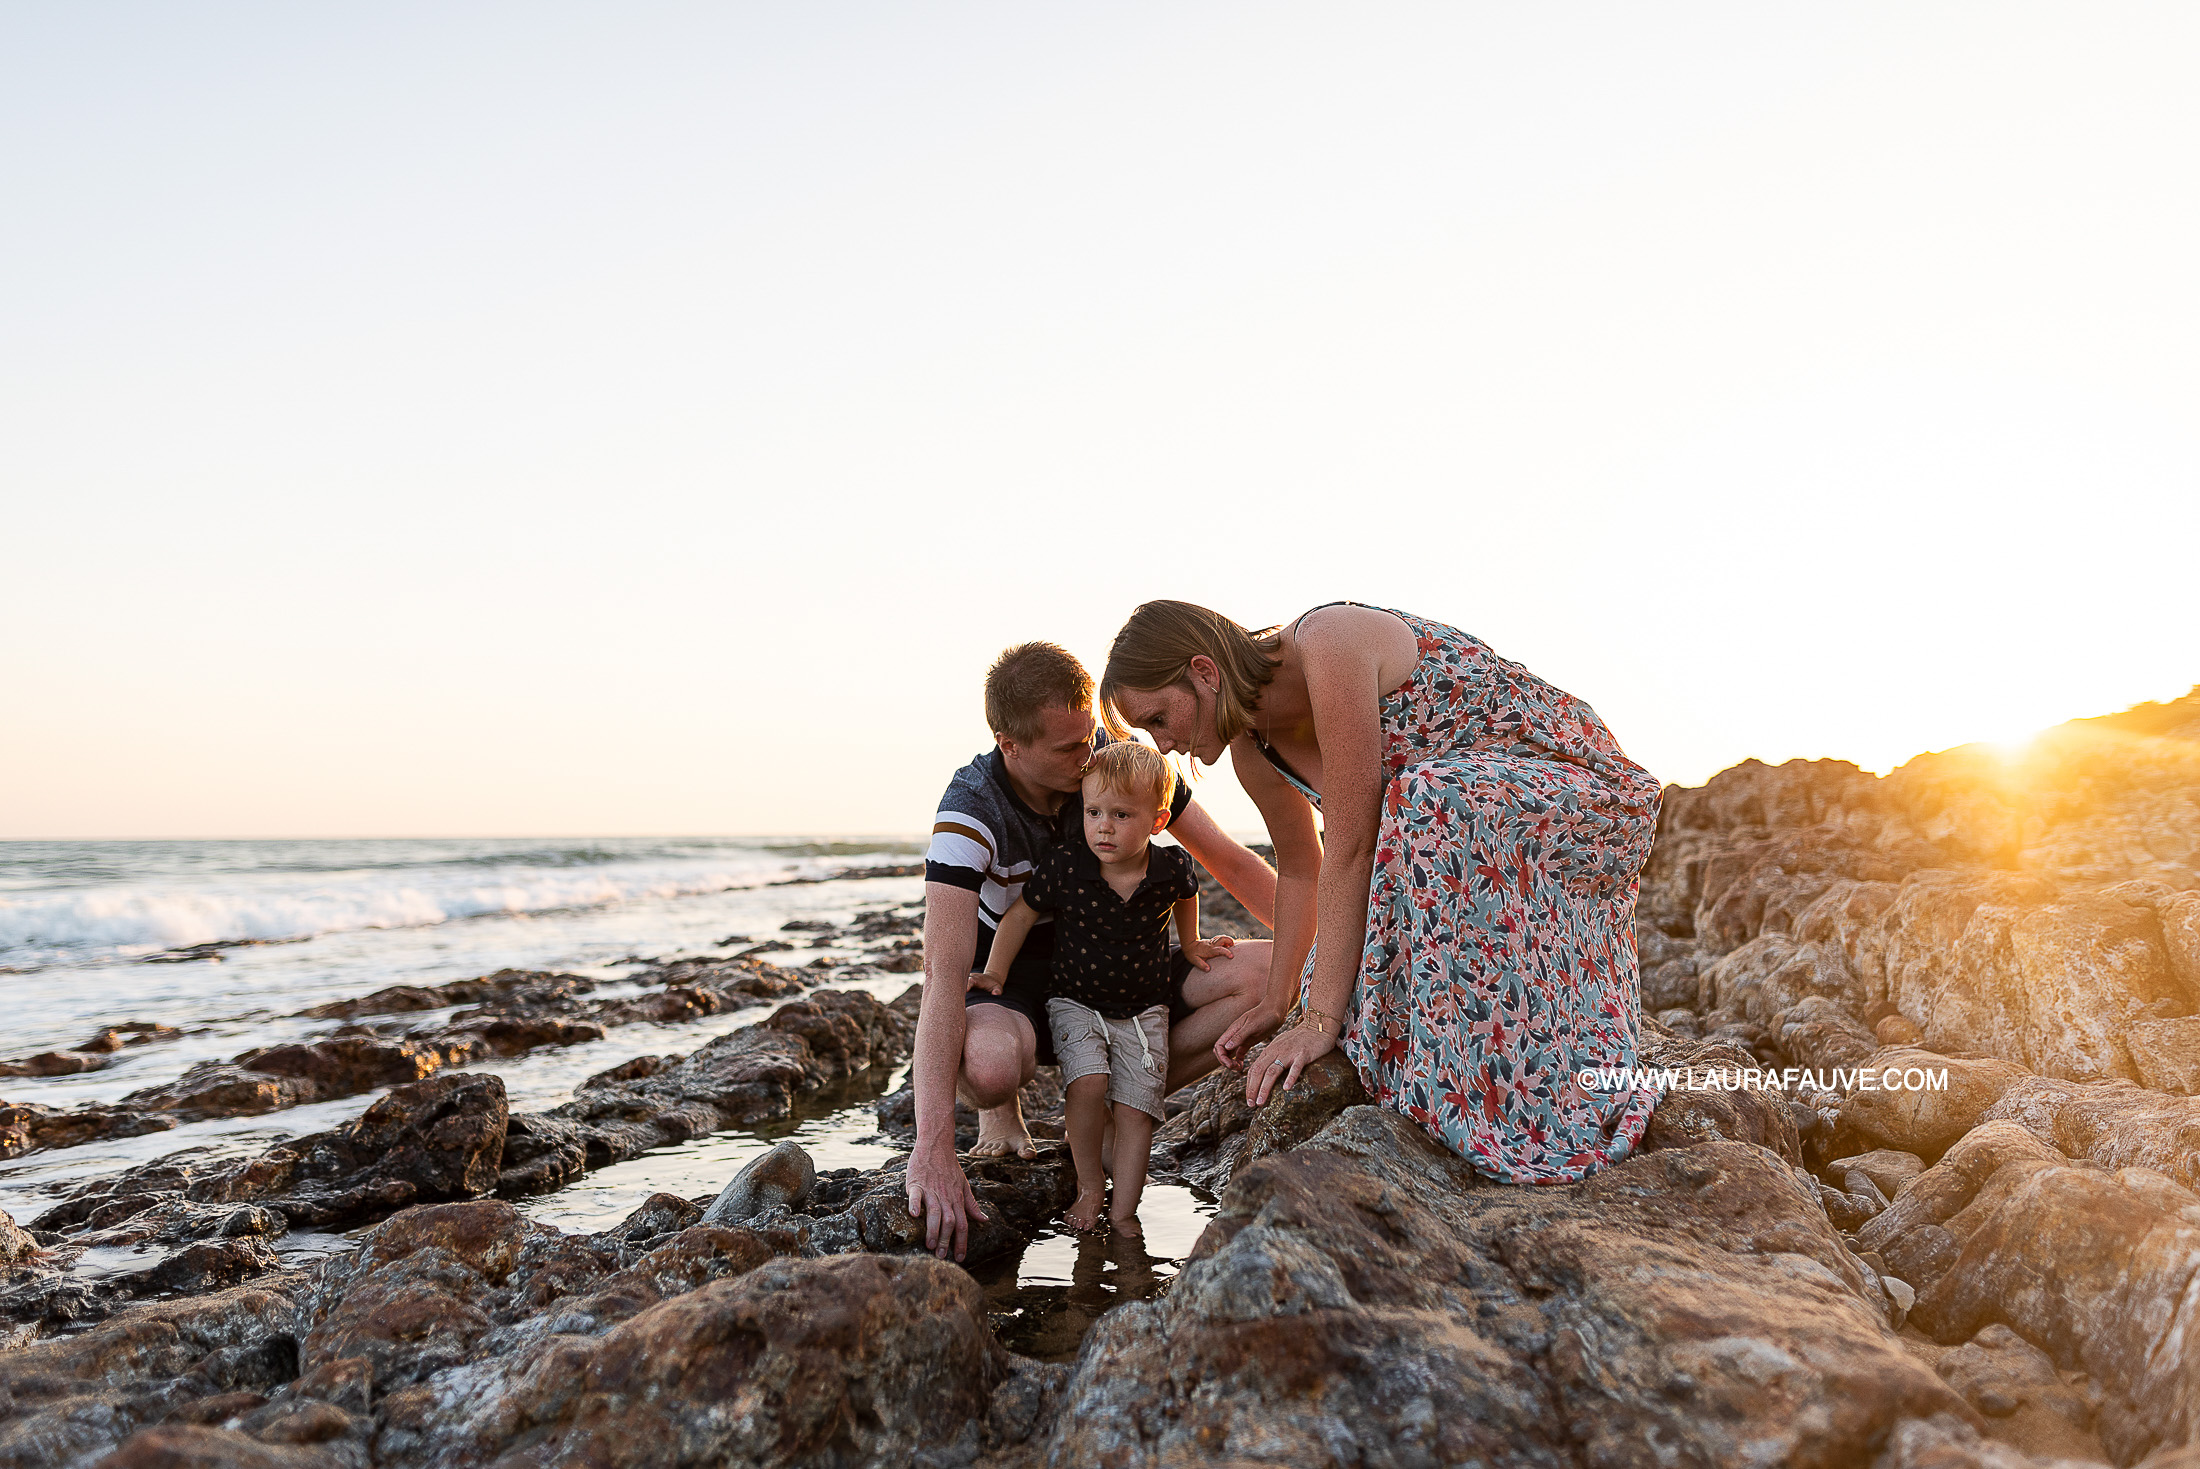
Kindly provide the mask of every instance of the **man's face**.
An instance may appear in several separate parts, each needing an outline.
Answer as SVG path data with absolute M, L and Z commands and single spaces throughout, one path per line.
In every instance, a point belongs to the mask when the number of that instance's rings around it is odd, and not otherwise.
M 1080 792 L 1083 768 L 1091 756 L 1097 723 L 1092 711 L 1055 708 L 1042 714 L 1040 738 L 1026 745 L 1004 734 L 997 737 L 1006 763 L 1022 780 L 1046 790 L 1067 794 Z

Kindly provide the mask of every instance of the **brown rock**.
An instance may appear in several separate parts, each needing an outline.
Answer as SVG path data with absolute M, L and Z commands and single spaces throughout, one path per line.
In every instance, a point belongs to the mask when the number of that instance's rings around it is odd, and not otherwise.
M 355 1461 L 312 1443 L 265 1443 L 241 1433 L 213 1427 L 177 1425 L 155 1428 L 135 1435 L 115 1451 L 97 1460 L 94 1469 L 352 1469 Z
M 1998 1321 L 2044 1351 L 2058 1367 L 2081 1368 L 2105 1391 L 2098 1431 L 2112 1458 L 2125 1464 L 2158 1446 L 2182 1444 L 2192 1437 L 2200 1411 L 2200 1332 L 2194 1324 L 2193 1262 L 2200 1257 L 2200 1225 L 2163 1210 L 2158 1188 L 2129 1188 L 2103 1168 L 2080 1166 L 2012 1121 L 2000 1120 L 1972 1131 L 1863 1230 L 1859 1239 L 1919 1290 L 1911 1321 L 1941 1342 L 1961 1342 Z
M 477 1375 L 473 1393 L 417 1392 L 393 1404 L 382 1442 L 430 1446 L 438 1462 L 480 1462 L 514 1451 L 536 1462 L 645 1466 L 734 1462 L 761 1466 L 911 1462 L 917 1453 L 967 1442 L 976 1457 L 976 1430 L 993 1388 L 1009 1376 L 1009 1361 L 986 1328 L 981 1291 L 963 1270 L 929 1258 L 847 1257 L 774 1261 L 656 1304 L 600 1337 L 554 1336 L 495 1378 Z
M 1673 1462 L 1849 1465 L 1870 1458 L 1895 1422 L 1938 1412 L 1972 1421 L 1972 1409 L 1892 1340 L 1861 1270 L 1789 1167 L 1752 1145 L 1720 1142 L 1643 1154 L 1573 1185 L 1529 1188 L 1486 1184 L 1402 1117 L 1363 1106 L 1348 1111 L 1310 1143 L 1242 1170 L 1191 1261 L 1161 1301 L 1120 1306 L 1097 1324 L 1070 1383 L 1050 1458 L 1057 1463 L 1194 1462 L 1257 1443 L 1262 1461 L 1302 1464 L 1479 1462 L 1495 1465 L 1634 1462 L 1648 1443 Z
M 1875 1038 L 1882 1046 L 1915 1046 L 1925 1038 L 1923 1029 L 1907 1017 L 1898 1012 L 1882 1016 L 1874 1027 Z

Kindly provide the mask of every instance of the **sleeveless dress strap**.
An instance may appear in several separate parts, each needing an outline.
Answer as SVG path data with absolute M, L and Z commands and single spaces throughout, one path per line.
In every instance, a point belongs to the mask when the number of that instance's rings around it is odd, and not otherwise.
M 1257 748 L 1275 769 L 1319 810 L 1321 797 L 1274 749 L 1256 730 L 1248 730 Z M 1336 605 L 1368 606 L 1348 599 L 1339 599 L 1304 610 L 1290 625 L 1294 633 L 1304 617 L 1315 611 Z

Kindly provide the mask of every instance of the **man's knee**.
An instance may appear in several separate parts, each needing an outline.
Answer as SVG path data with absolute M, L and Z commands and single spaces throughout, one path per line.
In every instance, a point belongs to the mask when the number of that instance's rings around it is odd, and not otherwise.
M 1007 1104 L 1035 1074 L 1035 1041 L 1029 1022 L 1021 1015 L 997 1006 L 973 1007 L 971 1024 L 966 1032 L 959 1088 L 965 1100 L 982 1110 Z M 978 1018 L 984 1010 L 996 1011 L 999 1017 Z
M 1273 945 L 1271 941 L 1250 940 L 1239 943 L 1232 954 L 1214 960 L 1209 972 L 1194 970 L 1185 978 L 1184 992 L 1186 1000 L 1197 1010 L 1224 1001 L 1241 1011 L 1265 996 Z

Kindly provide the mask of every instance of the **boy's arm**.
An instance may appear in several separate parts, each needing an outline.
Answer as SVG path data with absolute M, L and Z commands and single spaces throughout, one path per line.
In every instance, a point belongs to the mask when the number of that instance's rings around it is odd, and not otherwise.
M 998 923 L 984 974 L 992 983 L 985 987 L 998 994 L 1008 975 L 1010 967 L 1037 920 L 1037 912 L 1020 896 Z
M 1188 951 L 1199 942 L 1198 899 L 1196 895 L 1174 903 L 1174 914 L 1178 937 L 1179 947 Z

